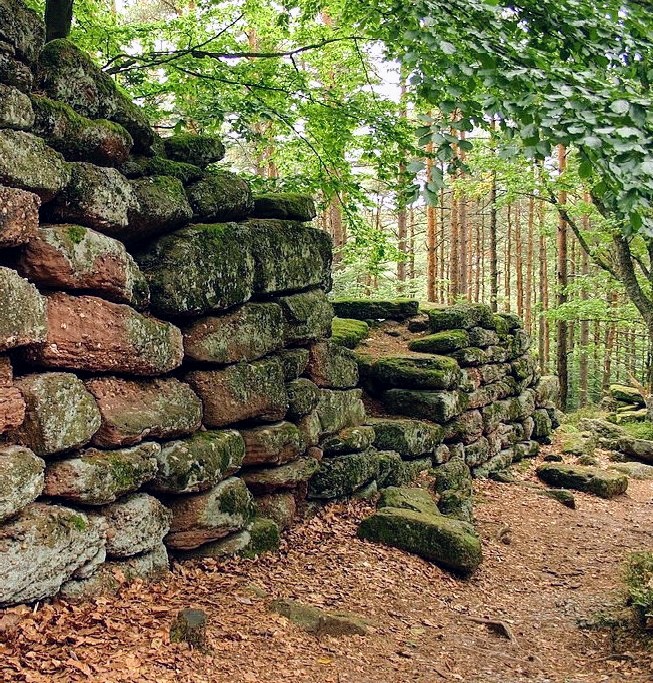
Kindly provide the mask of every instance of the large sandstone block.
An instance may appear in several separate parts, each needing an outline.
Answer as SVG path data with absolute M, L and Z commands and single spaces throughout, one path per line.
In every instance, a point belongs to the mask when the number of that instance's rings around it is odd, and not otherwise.
M 33 9 L 27 7 L 22 0 L 0 0 L 0 40 L 5 42 L 12 46 L 19 58 L 31 65 L 35 63 L 44 44 L 45 38 L 45 27 L 43 21 Z
M 383 393 L 382 400 L 386 407 L 392 412 L 402 415 L 426 419 L 442 424 L 452 419 L 462 412 L 467 407 L 467 395 L 459 391 L 439 391 L 392 389 Z
M 358 366 L 354 353 L 350 350 L 327 340 L 311 345 L 308 365 L 306 371 L 309 378 L 318 386 L 322 388 L 335 388 L 342 389 L 353 388 L 357 386 L 359 377 Z
M 172 514 L 170 530 L 165 539 L 166 546 L 176 549 L 192 549 L 209 542 L 216 541 L 241 530 L 253 519 L 255 510 L 252 496 L 241 478 L 232 477 L 223 481 L 206 493 L 172 499 L 169 503 Z
M 246 224 L 250 230 L 254 247 L 253 252 L 256 264 L 255 279 L 255 291 L 262 293 L 278 293 L 314 287 L 330 288 L 330 272 L 332 256 L 332 241 L 328 234 L 321 230 L 305 226 L 300 223 L 269 219 L 251 219 Z
M 362 401 L 362 393 L 361 389 L 339 390 L 322 389 L 319 402 L 316 411 L 319 421 L 322 434 L 327 435 L 334 434 L 348 427 L 356 427 L 365 421 L 365 408 Z
M 402 320 L 417 315 L 419 307 L 419 301 L 410 299 L 378 300 L 347 298 L 339 298 L 334 300 L 334 306 L 337 316 L 344 319 L 373 320 L 377 319 Z
M 0 187 L 0 247 L 13 247 L 21 245 L 32 239 L 36 234 L 38 229 L 40 200 L 38 196 L 32 193 L 13 188 Z
M 248 182 L 232 173 L 224 171 L 217 171 L 208 173 L 199 180 L 188 185 L 186 191 L 196 219 L 203 221 L 222 221 L 241 220 L 251 214 L 253 207 L 253 201 L 250 187 Z
M 160 453 L 156 455 L 159 465 L 157 475 L 148 485 L 148 489 L 162 493 L 181 494 L 202 492 L 214 486 L 225 477 L 238 471 L 242 464 L 245 454 L 245 445 L 242 436 L 234 430 L 199 431 L 187 439 L 163 443 Z
M 603 498 L 611 498 L 625 493 L 628 487 L 628 477 L 622 473 L 608 470 L 603 470 L 593 467 L 586 467 L 575 465 L 568 465 L 556 462 L 541 464 L 536 471 L 538 477 L 551 487 L 571 489 L 593 494 Z
M 433 455 L 444 438 L 444 429 L 439 425 L 429 422 L 404 418 L 376 418 L 369 421 L 375 432 L 374 445 L 381 450 L 391 450 L 397 452 L 405 459 L 413 459 Z
M 22 92 L 27 94 L 31 92 L 33 84 L 33 76 L 32 72 L 28 66 L 22 62 L 16 59 L 10 54 L 0 51 L 0 82 L 17 88 Z M 0 43 L 0 48 L 3 44 L 4 43 Z
M 30 133 L 5 129 L 0 131 L 0 183 L 32 192 L 37 195 L 45 202 L 50 201 L 67 186 L 71 178 L 71 171 L 63 156 L 46 145 L 42 139 Z
M 281 493 L 261 495 L 255 498 L 256 514 L 261 517 L 272 519 L 282 531 L 291 526 L 295 518 L 297 511 L 297 502 L 293 493 L 281 492 Z
M 25 402 L 20 390 L 13 386 L 3 386 L 0 382 L 0 435 L 17 428 L 22 424 L 25 416 Z
M 47 225 L 40 228 L 22 251 L 17 267 L 19 273 L 41 286 L 77 291 L 93 292 L 117 303 L 126 303 L 138 308 L 145 308 L 149 301 L 149 290 L 146 280 L 135 262 L 122 243 L 110 237 L 81 226 L 66 224 L 62 225 Z
M 196 315 L 227 308 L 248 301 L 252 295 L 254 279 L 254 262 L 249 231 L 239 224 L 229 223 L 212 225 L 194 225 L 161 238 L 135 256 L 150 284 L 153 310 L 165 315 Z
M 374 443 L 375 437 L 375 430 L 373 426 L 367 425 L 349 427 L 344 429 L 335 435 L 327 437 L 320 445 L 326 457 L 349 454 L 363 451 L 368 449 Z
M 419 389 L 450 389 L 458 386 L 461 380 L 461 371 L 455 360 L 444 356 L 421 354 L 394 356 L 384 356 L 371 365 L 370 379 L 375 389 L 392 388 Z
M 173 325 L 150 317 L 143 316 L 127 305 L 112 303 L 93 296 L 73 296 L 62 293 L 47 294 L 47 309 L 48 327 L 45 342 L 31 347 L 24 353 L 30 361 L 46 367 L 79 370 L 94 372 L 118 372 L 139 375 L 157 375 L 171 371 L 181 364 L 183 357 L 182 335 L 179 329 Z
M 74 577 L 85 577 L 90 575 L 105 556 L 105 529 L 100 520 L 94 520 L 81 512 L 57 505 L 34 503 L 24 509 L 16 518 L 0 527 L 0 605 L 8 605 L 41 600 L 55 595 L 63 583 Z
M 62 154 L 66 160 L 90 162 L 102 166 L 118 166 L 127 160 L 133 143 L 131 135 L 121 125 L 103 119 L 93 120 L 80 115 L 71 107 L 62 102 L 57 102 L 39 95 L 31 95 L 31 105 L 35 113 L 33 132 L 44 138 L 51 147 Z
M 317 385 L 310 380 L 305 378 L 299 378 L 286 383 L 289 401 L 288 416 L 292 419 L 300 418 L 314 411 L 319 402 L 320 396 L 320 390 Z
M 428 311 L 429 319 L 429 325 L 432 332 L 437 332 L 455 329 L 463 329 L 468 330 L 474 327 L 482 327 L 487 329 L 494 330 L 495 326 L 494 316 L 489 306 L 484 304 L 468 303 L 461 303 L 447 308 L 433 308 Z
M 130 212 L 138 210 L 138 201 L 130 182 L 115 169 L 84 162 L 70 163 L 71 178 L 70 182 L 52 205 L 48 207 L 47 214 L 55 222 L 73 223 L 85 226 L 121 240 L 130 237 L 129 224 Z
M 255 495 L 272 493 L 296 489 L 310 479 L 319 467 L 319 461 L 311 457 L 303 457 L 289 463 L 276 467 L 259 468 L 243 472 L 242 477 L 248 487 Z
M 125 446 L 135 444 L 147 438 L 168 439 L 189 435 L 201 426 L 202 408 L 200 400 L 188 385 L 173 378 L 157 378 L 149 380 L 126 379 L 115 377 L 104 377 L 89 380 L 86 385 L 88 389 L 95 398 L 101 415 L 101 425 L 93 439 L 94 445 L 105 447 Z
M 30 449 L 19 446 L 0 447 L 0 523 L 4 522 L 35 500 L 42 492 L 44 485 L 44 474 L 45 464 L 43 460 L 35 455 Z
M 309 195 L 294 193 L 271 193 L 267 194 L 259 194 L 254 197 L 254 211 L 253 215 L 258 218 L 268 218 L 299 221 L 310 221 L 317 216 L 315 205 L 313 198 Z
M 306 451 L 306 444 L 297 426 L 289 422 L 280 422 L 276 424 L 244 429 L 240 431 L 245 443 L 246 452 L 243 465 L 284 464 L 297 458 Z
M 310 480 L 308 494 L 310 498 L 327 499 L 333 499 L 350 496 L 356 491 L 375 478 L 379 471 L 379 458 L 376 449 L 371 448 L 366 451 L 323 459 L 317 471 Z
M 193 165 L 203 168 L 212 163 L 219 161 L 224 157 L 225 151 L 224 145 L 219 137 L 214 135 L 198 135 L 190 133 L 178 132 L 163 141 L 166 154 L 168 158 L 175 161 Z
M 16 380 L 15 385 L 22 392 L 26 405 L 25 419 L 20 427 L 10 435 L 16 442 L 29 447 L 39 456 L 46 457 L 85 445 L 99 428 L 101 423 L 100 414 L 94 398 L 85 388 L 83 382 L 71 373 L 52 372 L 48 373 L 27 375 Z
M 103 519 L 107 528 L 107 536 L 106 549 L 107 557 L 113 559 L 123 559 L 137 554 L 150 552 L 158 548 L 168 532 L 172 518 L 172 512 L 153 496 L 141 493 L 129 495 L 111 504 L 101 508 L 98 513 Z
M 189 222 L 192 218 L 193 214 L 181 181 L 171 176 L 158 175 L 130 181 L 133 193 L 137 201 L 135 206 L 129 212 L 129 231 L 123 238 L 131 242 L 140 241 L 173 231 Z
M 20 277 L 16 271 L 0 266 L 0 351 L 16 347 L 43 341 L 46 337 L 46 313 L 45 300 L 34 286 L 26 280 Z
M 49 464 L 46 469 L 44 494 L 73 502 L 89 505 L 103 505 L 112 503 L 125 494 L 137 491 L 145 483 L 153 479 L 157 471 L 156 455 L 161 448 L 157 443 L 149 442 L 134 447 L 115 450 L 101 450 L 90 448 L 80 452 L 78 457 L 55 461 Z
M 285 318 L 285 341 L 289 344 L 302 344 L 330 336 L 331 322 L 333 318 L 333 306 L 322 289 L 313 289 L 308 291 L 281 297 L 277 300 L 282 306 Z
M 34 112 L 29 97 L 17 88 L 0 83 L 0 128 L 8 128 L 16 130 L 28 130 L 33 126 L 35 118 Z
M 250 363 L 241 363 L 217 370 L 200 370 L 192 371 L 186 376 L 186 380 L 200 397 L 204 407 L 204 423 L 210 427 L 222 427 L 233 423 L 255 418 L 271 422 L 283 419 L 288 409 L 288 398 L 284 380 L 283 368 L 278 358 L 272 357 Z
M 255 360 L 281 348 L 283 344 L 283 328 L 284 320 L 281 307 L 273 303 L 249 303 L 220 316 L 202 318 L 183 330 L 185 352 L 188 357 L 199 361 L 229 364 L 234 362 Z
M 125 95 L 118 88 L 115 82 L 109 75 L 102 72 L 93 62 L 90 57 L 68 40 L 58 39 L 48 43 L 40 55 L 37 74 L 40 89 L 51 99 L 64 102 L 73 108 L 78 114 L 93 119 L 107 119 L 123 126 L 132 136 L 136 151 L 148 151 L 154 141 L 154 134 L 143 112 Z

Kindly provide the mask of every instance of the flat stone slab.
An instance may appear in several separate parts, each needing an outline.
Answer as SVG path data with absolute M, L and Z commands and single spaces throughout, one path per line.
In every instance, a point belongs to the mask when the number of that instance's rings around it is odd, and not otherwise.
M 296 459 L 306 451 L 307 446 L 297 426 L 290 422 L 285 421 L 274 424 L 239 430 L 245 443 L 245 457 L 243 462 L 244 466 L 259 465 L 281 465 Z
M 379 461 L 376 449 L 370 448 L 362 452 L 326 458 L 320 462 L 320 466 L 309 482 L 309 497 L 319 499 L 334 499 L 350 496 L 356 491 L 375 478 L 379 470 Z
M 384 404 L 391 412 L 412 417 L 428 419 L 440 424 L 444 424 L 458 415 L 467 407 L 467 395 L 459 391 L 436 391 L 424 390 L 390 389 L 382 394 L 381 398 Z
M 316 217 L 316 210 L 314 201 L 312 196 L 296 193 L 270 193 L 254 195 L 254 210 L 253 215 L 257 218 L 273 218 L 286 220 L 309 221 Z
M 537 467 L 537 476 L 549 485 L 558 488 L 571 489 L 593 494 L 603 498 L 611 498 L 626 492 L 628 485 L 628 477 L 620 472 L 602 470 L 592 467 L 577 466 L 560 463 L 546 463 Z
M 438 389 L 443 390 L 455 388 L 461 383 L 461 371 L 455 360 L 443 356 L 422 354 L 387 356 L 379 359 L 372 364 L 371 371 L 371 378 L 377 390 L 394 388 L 415 389 Z
M 368 421 L 375 431 L 374 445 L 378 448 L 384 450 L 393 450 L 400 454 L 402 458 L 410 459 L 419 458 L 427 455 L 432 456 L 439 444 L 443 441 L 444 431 L 441 426 L 430 422 L 405 418 L 375 418 Z
M 301 484 L 309 480 L 319 467 L 319 463 L 316 459 L 309 457 L 303 457 L 286 464 L 275 467 L 253 469 L 242 473 L 242 477 L 251 491 L 256 495 L 296 489 Z
M 384 300 L 357 299 L 353 298 L 338 298 L 333 301 L 335 313 L 338 317 L 362 320 L 404 320 L 414 316 L 418 313 L 419 301 L 408 299 Z

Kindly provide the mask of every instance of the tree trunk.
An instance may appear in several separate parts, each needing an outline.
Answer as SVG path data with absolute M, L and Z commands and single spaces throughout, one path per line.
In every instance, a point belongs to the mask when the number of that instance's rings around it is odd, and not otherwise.
M 436 207 L 431 204 L 427 204 L 426 209 L 426 220 L 427 218 L 426 233 L 427 263 L 427 300 L 431 302 L 437 301 L 436 283 L 437 281 L 437 261 L 436 257 L 437 233 L 437 214 Z M 433 160 L 431 155 L 433 150 L 433 146 L 430 142 L 427 148 L 428 155 L 426 160 L 427 176 L 428 180 L 431 180 L 433 168 Z
M 539 270 L 540 314 L 538 326 L 538 345 L 540 360 L 540 370 L 543 375 L 548 371 L 549 356 L 549 325 L 546 315 L 549 307 L 548 288 L 548 267 L 546 238 L 544 234 L 544 223 L 545 217 L 544 202 L 540 201 L 538 209 L 539 247 Z
M 512 242 L 511 205 L 507 205 L 507 217 L 506 236 L 504 258 L 504 311 L 509 312 L 511 309 L 511 278 L 512 256 Z
M 589 322 L 583 313 L 583 319 L 580 324 L 580 330 L 579 377 L 579 407 L 582 408 L 587 406 L 589 402 L 588 375 L 589 360 L 588 357 L 589 333 Z M 589 274 L 589 255 L 582 249 L 581 260 L 581 273 L 583 280 L 583 287 L 581 291 L 581 300 L 586 302 L 588 295 L 585 283 Z M 582 219 L 583 229 L 589 230 L 589 218 L 586 214 Z M 585 194 L 585 202 L 589 199 Z
M 497 194 L 497 173 L 493 170 L 490 191 L 490 209 L 489 232 L 489 248 L 490 270 L 490 306 L 493 312 L 497 312 L 498 304 L 498 266 L 497 243 L 497 210 L 496 206 Z
M 514 234 L 515 236 L 515 257 L 516 279 L 517 313 L 523 319 L 524 305 L 523 261 L 523 248 L 521 230 L 521 205 L 518 201 L 515 208 Z
M 528 207 L 527 246 L 525 296 L 524 304 L 525 326 L 528 333 L 532 334 L 533 330 L 532 315 L 533 287 L 533 281 L 534 239 L 534 225 L 535 203 L 534 197 L 530 197 Z
M 557 332 L 556 341 L 556 373 L 559 379 L 560 387 L 560 405 L 563 412 L 567 409 L 568 395 L 568 355 L 567 344 L 568 336 L 566 320 L 558 320 L 556 327 Z M 556 286 L 557 292 L 556 303 L 557 307 L 563 306 L 567 301 L 567 294 L 566 290 L 568 285 L 567 260 L 567 223 L 563 216 L 559 214 L 557 232 L 557 277 Z M 561 175 L 566 169 L 566 151 L 563 145 L 558 145 L 558 169 Z M 566 191 L 560 191 L 558 197 L 558 204 L 564 206 L 568 200 Z
M 46 42 L 62 38 L 66 38 L 70 35 L 73 15 L 73 6 L 74 0 L 46 0 L 45 13 L 46 35 Z

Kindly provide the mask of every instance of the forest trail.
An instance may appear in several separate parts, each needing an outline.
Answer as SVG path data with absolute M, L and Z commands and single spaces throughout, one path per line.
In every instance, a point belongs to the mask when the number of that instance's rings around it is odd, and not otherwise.
M 269 682 L 354 683 L 432 683 L 440 681 L 502 683 L 650 682 L 653 678 L 653 651 L 642 643 L 613 637 L 609 628 L 590 629 L 602 612 L 618 610 L 622 603 L 621 564 L 629 551 L 651 548 L 653 536 L 653 482 L 631 480 L 627 495 L 609 501 L 578 493 L 576 511 L 515 484 L 476 482 L 476 520 L 483 539 L 484 565 L 469 581 L 460 580 L 416 557 L 356 540 L 356 522 L 371 510 L 370 502 L 336 503 L 291 531 L 280 551 L 252 562 L 234 560 L 218 566 L 212 561 L 177 567 L 171 577 L 160 585 L 130 585 L 117 597 L 74 606 L 56 602 L 32 611 L 11 610 L 0 622 L 0 680 L 39 683 L 62 681 L 221 683 Z M 336 638 L 311 636 L 267 609 L 271 597 L 292 597 L 313 605 L 350 610 L 366 617 L 374 625 L 371 635 Z M 189 606 L 201 607 L 209 614 L 212 653 L 206 654 L 167 644 L 168 628 L 178 609 Z M 513 642 L 469 618 L 479 617 L 506 621 L 515 638 Z M 534 463 L 519 477 L 533 478 Z

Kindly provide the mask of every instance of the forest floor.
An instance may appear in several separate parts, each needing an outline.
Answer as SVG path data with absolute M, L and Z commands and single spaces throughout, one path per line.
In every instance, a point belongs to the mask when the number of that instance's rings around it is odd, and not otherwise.
M 355 539 L 356 523 L 373 508 L 369 502 L 332 504 L 285 535 L 281 550 L 252 561 L 238 560 L 177 565 L 167 581 L 155 585 L 131 584 L 114 597 L 79 605 L 56 602 L 0 613 L 0 681 L 50 682 L 188 682 L 433 683 L 437 681 L 591 683 L 653 680 L 653 646 L 609 626 L 612 616 L 623 608 L 622 565 L 628 551 L 653 548 L 653 482 L 631 480 L 627 494 L 609 501 L 578 493 L 576 511 L 515 484 L 475 481 L 477 526 L 483 538 L 484 564 L 471 579 L 461 580 L 414 556 Z M 370 635 L 335 638 L 311 636 L 267 608 L 271 598 L 291 597 L 316 606 L 349 610 L 367 618 L 373 626 Z M 211 652 L 206 654 L 168 643 L 168 629 L 179 608 L 200 607 L 209 615 Z M 515 636 L 512 641 L 469 617 L 502 620 Z M 534 462 L 518 473 L 520 478 L 533 479 Z

